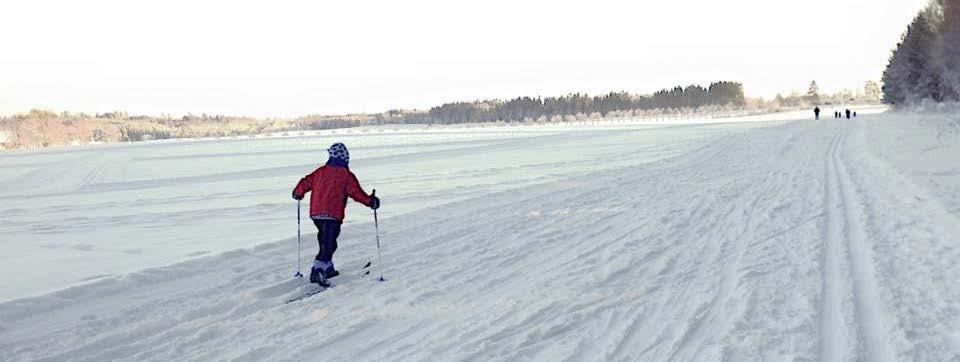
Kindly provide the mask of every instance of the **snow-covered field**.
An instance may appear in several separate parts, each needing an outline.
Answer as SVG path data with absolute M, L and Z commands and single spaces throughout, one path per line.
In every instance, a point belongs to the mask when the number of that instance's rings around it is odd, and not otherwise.
M 451 131 L 425 131 L 143 144 L 0 155 L 0 272 L 0 360 L 667 360 L 960 360 L 960 135 L 956 116 L 933 113 L 862 113 L 857 120 L 787 120 L 731 119 L 729 124 L 610 124 L 581 128 L 521 127 Z M 383 196 L 381 222 L 386 283 L 358 276 L 360 266 L 376 257 L 371 211 L 351 205 L 335 260 L 342 273 L 332 289 L 296 303 L 283 302 L 313 288 L 291 278 L 296 267 L 295 204 L 288 196 L 295 181 L 325 159 L 324 148 L 335 139 L 350 145 L 354 169 L 364 186 Z M 304 264 L 316 250 L 312 225 L 304 225 Z
M 690 127 L 689 123 L 653 124 L 613 122 L 552 126 L 496 127 L 463 126 L 437 127 L 409 126 L 303 132 L 306 136 L 287 135 L 282 137 L 249 139 L 171 140 L 126 145 L 120 144 L 0 154 L 0 247 L 7 252 L 1 258 L 0 271 L 13 273 L 55 266 L 70 273 L 36 273 L 30 278 L 0 278 L 0 301 L 47 293 L 80 283 L 178 262 L 191 258 L 285 240 L 295 233 L 296 206 L 289 196 L 295 182 L 327 160 L 326 149 L 332 142 L 345 141 L 353 154 L 352 168 L 368 190 L 376 187 L 387 205 L 380 213 L 389 217 L 487 194 L 606 169 L 636 165 L 686 152 L 715 136 L 742 129 L 768 125 L 759 121 L 781 120 L 806 116 L 806 112 L 768 115 L 736 120 L 747 123 Z M 372 214 L 365 207 L 350 205 L 347 222 L 371 222 Z M 694 122 L 719 122 L 705 118 Z

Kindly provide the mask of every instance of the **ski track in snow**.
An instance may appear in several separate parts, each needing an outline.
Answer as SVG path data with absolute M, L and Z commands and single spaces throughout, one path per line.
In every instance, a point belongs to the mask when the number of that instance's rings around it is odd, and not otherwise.
M 893 355 L 889 348 L 889 340 L 882 317 L 883 313 L 877 299 L 877 283 L 874 276 L 872 253 L 867 249 L 860 211 L 860 198 L 854 190 L 842 157 L 849 131 L 843 128 L 834 138 L 827 152 L 825 201 L 827 229 L 824 236 L 823 311 L 821 326 L 821 360 L 841 361 L 849 350 L 847 340 L 850 333 L 846 329 L 852 325 L 855 329 L 859 347 L 854 352 L 858 360 L 877 361 L 893 361 Z M 842 302 L 837 285 L 845 278 L 852 279 L 844 285 L 852 285 L 852 294 L 855 323 L 845 322 L 841 312 Z M 839 270 L 842 255 L 849 257 L 843 264 L 849 268 L 849 273 L 843 273 Z
M 846 289 L 840 284 L 845 280 L 840 270 L 840 265 L 842 234 L 842 220 L 836 209 L 839 202 L 837 192 L 838 185 L 835 155 L 839 145 L 841 137 L 835 136 L 831 142 L 826 153 L 826 176 L 824 193 L 825 197 L 824 203 L 826 218 L 826 223 L 823 248 L 822 269 L 821 279 L 823 284 L 821 295 L 822 303 L 820 321 L 820 331 L 821 345 L 820 360 L 829 361 L 841 361 L 847 352 L 847 337 L 843 318 L 841 289 Z
M 730 132 L 680 154 L 643 165 L 609 169 L 506 191 L 493 192 L 381 219 L 386 282 L 378 283 L 371 222 L 345 223 L 335 261 L 343 274 L 334 280 L 334 288 L 289 305 L 283 302 L 312 289 L 290 278 L 294 240 L 289 239 L 102 280 L 45 295 L 0 303 L 0 360 L 222 360 L 526 360 L 697 361 L 708 360 L 939 361 L 959 359 L 960 298 L 956 215 L 931 200 L 929 192 L 871 150 L 870 140 L 886 135 L 868 124 L 876 115 L 853 121 L 803 121 Z M 304 266 L 314 250 L 312 230 L 306 228 Z M 373 259 L 372 276 L 360 278 L 358 267 Z
M 893 361 L 893 354 L 889 349 L 889 340 L 882 317 L 886 313 L 878 302 L 877 289 L 877 283 L 875 279 L 872 252 L 867 247 L 860 212 L 859 197 L 854 190 L 838 147 L 832 156 L 834 163 L 834 176 L 839 177 L 838 188 L 841 195 L 844 214 L 838 216 L 846 225 L 847 253 L 853 279 L 853 290 L 856 312 L 858 335 L 862 340 L 862 353 L 860 357 L 864 360 L 875 361 Z M 847 135 L 845 133 L 841 142 L 846 142 Z

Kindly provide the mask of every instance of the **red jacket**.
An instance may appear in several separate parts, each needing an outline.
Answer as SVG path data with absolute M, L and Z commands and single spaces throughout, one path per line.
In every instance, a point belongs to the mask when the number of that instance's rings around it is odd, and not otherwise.
M 361 187 L 355 175 L 348 168 L 328 165 L 324 165 L 300 180 L 292 193 L 296 196 L 302 196 L 311 191 L 310 208 L 310 214 L 312 218 L 328 217 L 338 220 L 343 220 L 347 196 L 362 204 L 370 206 L 370 197 Z

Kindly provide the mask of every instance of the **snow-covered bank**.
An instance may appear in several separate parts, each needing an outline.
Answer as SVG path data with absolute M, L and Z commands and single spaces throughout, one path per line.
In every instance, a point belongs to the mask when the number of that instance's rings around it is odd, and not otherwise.
M 868 125 L 867 137 L 873 141 L 868 144 L 875 155 L 894 165 L 914 182 L 929 190 L 936 196 L 931 201 L 941 202 L 946 209 L 955 214 L 960 214 L 960 105 L 953 105 L 940 110 L 916 112 L 892 111 L 888 114 L 880 115 Z
M 440 176 L 455 184 L 489 176 L 491 181 L 444 189 L 451 197 L 440 201 L 391 201 L 405 210 L 390 214 L 382 221 L 387 283 L 359 277 L 357 269 L 376 255 L 372 227 L 360 209 L 348 210 L 359 217 L 345 227 L 336 260 L 343 273 L 333 289 L 295 304 L 282 303 L 304 289 L 291 279 L 294 238 L 178 264 L 104 279 L 51 294 L 0 304 L 0 360 L 211 360 L 530 360 L 950 360 L 960 357 L 960 278 L 957 213 L 950 200 L 960 188 L 946 166 L 927 151 L 937 131 L 936 122 L 916 121 L 924 115 L 890 113 L 843 120 L 693 126 L 555 134 L 470 144 L 487 152 L 476 155 L 461 146 L 384 156 L 387 161 L 419 159 L 416 154 L 433 155 L 390 168 L 391 162 L 370 160 L 356 170 L 373 169 L 378 190 L 409 181 L 391 192 L 415 199 L 433 190 L 412 186 Z M 386 178 L 412 166 L 415 180 Z M 466 180 L 439 171 L 461 166 Z M 526 180 L 529 170 L 553 176 Z M 941 137 L 941 147 L 958 147 Z M 928 180 L 947 186 L 934 190 Z

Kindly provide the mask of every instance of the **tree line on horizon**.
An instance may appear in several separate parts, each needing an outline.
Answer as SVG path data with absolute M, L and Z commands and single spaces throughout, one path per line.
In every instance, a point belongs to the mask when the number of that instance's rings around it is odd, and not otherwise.
M 713 83 L 706 87 L 696 85 L 660 90 L 651 95 L 632 94 L 628 92 L 613 92 L 599 96 L 577 93 L 556 97 L 520 97 L 509 100 L 487 100 L 468 102 L 452 102 L 433 107 L 426 112 L 412 112 L 404 113 L 399 117 L 391 117 L 394 122 L 409 124 L 447 124 L 548 119 L 558 116 L 599 113 L 602 118 L 615 111 L 647 110 L 658 109 L 696 109 L 707 106 L 721 106 L 742 107 L 745 103 L 743 87 L 739 82 L 722 81 Z
M 960 0 L 932 0 L 914 19 L 908 27 L 893 51 L 883 75 L 883 84 L 884 102 L 895 105 L 908 105 L 921 103 L 925 101 L 943 102 L 960 101 Z
M 129 142 L 171 138 L 233 136 L 247 134 L 255 134 L 290 127 L 287 121 L 265 121 L 247 117 L 230 117 L 219 115 L 196 115 L 190 114 L 176 118 L 166 115 L 157 117 L 138 115 L 133 116 L 121 111 L 93 114 L 65 112 L 56 113 L 44 110 L 33 109 L 26 113 L 0 117 L 0 149 L 14 149 L 90 143 Z
M 61 145 L 113 142 L 132 142 L 176 138 L 228 137 L 261 134 L 344 128 L 371 125 L 398 124 L 446 124 L 496 122 L 553 123 L 615 118 L 671 117 L 683 114 L 708 114 L 742 109 L 776 111 L 785 108 L 812 107 L 813 103 L 827 102 L 872 101 L 872 97 L 863 98 L 847 90 L 833 95 L 793 93 L 766 101 L 761 98 L 745 98 L 742 83 L 725 81 L 713 83 L 706 87 L 694 85 L 664 89 L 648 95 L 614 92 L 599 96 L 577 93 L 553 97 L 520 97 L 508 100 L 484 100 L 446 103 L 426 110 L 392 110 L 375 114 L 325 115 L 307 115 L 292 119 L 267 119 L 205 114 L 174 117 L 168 114 L 157 116 L 131 115 L 122 111 L 92 114 L 37 110 L 10 116 L 0 116 L 0 149 L 34 148 Z

